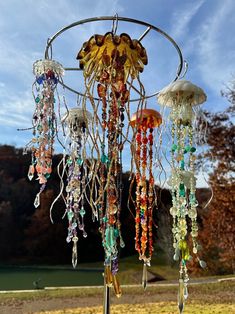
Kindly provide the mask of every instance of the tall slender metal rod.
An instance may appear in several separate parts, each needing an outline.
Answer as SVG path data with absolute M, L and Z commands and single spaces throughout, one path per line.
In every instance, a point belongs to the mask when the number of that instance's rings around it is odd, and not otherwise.
M 104 289 L 103 310 L 103 314 L 110 314 L 110 288 L 106 283 L 106 278 L 104 273 Z

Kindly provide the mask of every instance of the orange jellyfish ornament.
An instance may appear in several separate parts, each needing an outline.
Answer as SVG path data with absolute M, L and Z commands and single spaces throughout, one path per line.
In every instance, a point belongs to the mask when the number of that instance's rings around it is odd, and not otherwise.
M 153 146 L 154 138 L 153 134 L 154 128 L 158 127 L 162 122 L 162 118 L 159 112 L 152 109 L 143 109 L 133 114 L 131 118 L 130 125 L 135 129 L 135 153 L 136 173 L 135 177 L 136 183 L 136 198 L 135 205 L 136 209 L 135 224 L 136 235 L 135 236 L 135 248 L 139 254 L 139 259 L 144 261 L 142 284 L 145 290 L 147 283 L 147 266 L 150 266 L 150 263 L 153 251 L 153 234 L 152 230 L 154 199 L 154 189 L 153 162 Z

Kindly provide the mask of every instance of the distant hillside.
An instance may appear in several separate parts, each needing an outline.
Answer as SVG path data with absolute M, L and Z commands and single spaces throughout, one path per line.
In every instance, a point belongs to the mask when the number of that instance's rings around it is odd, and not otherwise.
M 64 213 L 64 205 L 61 200 L 57 203 L 53 212 L 53 218 L 55 223 L 51 224 L 49 217 L 49 211 L 50 205 L 55 197 L 58 193 L 59 185 L 59 180 L 56 171 L 56 167 L 62 155 L 54 155 L 53 164 L 53 172 L 46 189 L 42 196 L 41 206 L 35 210 L 33 203 L 35 196 L 39 189 L 38 183 L 34 179 L 31 183 L 27 177 L 28 169 L 30 162 L 30 155 L 23 155 L 23 150 L 12 146 L 2 145 L 0 149 L 0 258 L 0 263 L 9 262 L 34 262 L 58 264 L 63 263 L 70 263 L 71 259 L 71 246 L 66 243 L 67 223 L 67 219 L 61 220 Z M 171 217 L 169 213 L 169 209 L 171 205 L 171 196 L 169 190 L 156 187 L 158 198 L 158 209 L 154 211 L 154 218 L 155 226 L 154 230 L 155 242 L 158 249 L 164 251 L 169 264 L 172 258 Z M 103 260 L 103 251 L 97 223 L 93 223 L 87 203 L 87 213 L 85 217 L 85 224 L 88 235 L 86 239 L 80 238 L 78 243 L 79 253 L 79 262 Z M 134 253 L 134 246 L 135 228 L 133 215 L 135 211 L 134 206 L 131 207 L 132 214 L 126 206 L 129 192 L 129 173 L 123 173 L 123 184 L 124 184 L 121 216 L 123 237 L 126 245 L 121 252 L 121 256 L 127 256 Z M 204 213 L 203 207 L 210 197 L 210 191 L 207 189 L 197 189 L 197 196 L 200 204 L 199 211 L 199 215 Z

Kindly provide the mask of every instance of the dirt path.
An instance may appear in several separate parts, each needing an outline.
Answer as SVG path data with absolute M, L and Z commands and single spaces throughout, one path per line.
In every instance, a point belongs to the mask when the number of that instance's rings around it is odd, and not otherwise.
M 49 291 L 44 293 L 42 297 L 34 297 L 29 295 L 29 297 L 23 299 L 15 297 L 11 299 L 7 298 L 1 300 L 1 294 L 0 297 L 0 314 L 32 314 L 36 312 L 40 312 L 52 310 L 62 310 L 80 307 L 100 306 L 103 302 L 102 288 L 99 292 L 88 297 L 85 292 L 83 296 L 69 297 L 64 296 L 56 297 L 51 296 Z M 118 299 L 111 292 L 111 304 L 140 304 L 162 302 L 176 302 L 177 296 L 177 287 L 168 287 L 150 286 L 145 292 L 140 288 L 124 288 L 122 297 Z M 235 299 L 235 282 L 223 282 L 215 284 L 197 285 L 189 287 L 189 304 L 193 299 L 193 302 L 198 302 L 202 304 L 222 303 L 233 303 Z

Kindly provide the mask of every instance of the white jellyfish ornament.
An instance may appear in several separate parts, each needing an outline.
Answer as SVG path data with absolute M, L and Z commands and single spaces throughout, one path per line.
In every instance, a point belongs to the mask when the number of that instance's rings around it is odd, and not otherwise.
M 189 279 L 187 271 L 187 263 L 191 258 L 190 254 L 189 235 L 191 235 L 192 243 L 192 253 L 197 254 L 198 248 L 197 237 L 198 233 L 197 218 L 197 207 L 198 205 L 195 194 L 196 190 L 195 161 L 196 157 L 195 154 L 196 150 L 194 137 L 195 133 L 194 124 L 198 105 L 206 101 L 206 95 L 203 90 L 190 82 L 185 80 L 179 80 L 170 84 L 159 92 L 157 98 L 160 105 L 164 107 L 163 110 L 168 108 L 170 112 L 165 124 L 169 124 L 171 135 L 171 147 L 169 148 L 171 167 L 171 175 L 168 182 L 171 190 L 172 200 L 172 205 L 170 212 L 173 218 L 173 246 L 175 251 L 174 260 L 179 261 L 180 265 L 179 290 L 178 295 L 178 302 L 179 312 L 183 313 L 184 303 L 188 296 L 187 285 Z M 201 266 L 205 266 L 205 262 L 202 261 L 197 257 Z

